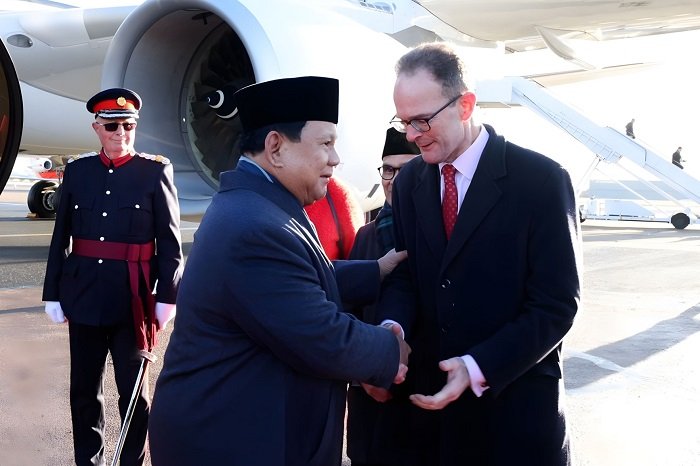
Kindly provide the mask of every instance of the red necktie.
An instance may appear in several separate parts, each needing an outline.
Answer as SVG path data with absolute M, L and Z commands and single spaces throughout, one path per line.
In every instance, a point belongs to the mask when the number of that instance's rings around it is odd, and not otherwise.
M 445 164 L 442 169 L 442 174 L 444 182 L 444 191 L 442 205 L 443 220 L 447 239 L 449 240 L 456 222 L 458 210 L 458 198 L 457 189 L 455 181 L 455 174 L 456 170 L 452 164 Z

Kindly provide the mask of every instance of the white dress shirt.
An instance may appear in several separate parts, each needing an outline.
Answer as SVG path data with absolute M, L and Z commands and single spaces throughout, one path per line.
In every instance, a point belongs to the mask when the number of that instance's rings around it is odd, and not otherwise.
M 489 137 L 487 130 L 482 125 L 479 134 L 475 140 L 452 164 L 456 168 L 455 181 L 458 193 L 458 214 L 477 167 L 481 156 Z M 465 363 L 470 379 L 470 388 L 477 397 L 480 397 L 489 387 L 485 378 L 480 368 L 472 356 L 468 354 L 460 357 Z M 441 174 L 441 201 L 444 194 L 444 181 Z M 442 167 L 446 164 L 441 162 L 438 166 L 438 172 L 442 174 Z M 391 320 L 385 320 L 380 324 L 397 323 Z M 402 328 L 402 337 L 404 336 Z
M 489 135 L 485 128 L 482 126 L 478 135 L 474 142 L 451 164 L 456 168 L 455 179 L 458 195 L 458 215 L 474 174 L 478 165 L 482 153 L 488 140 Z M 485 390 L 489 388 L 484 376 L 478 365 L 472 356 L 467 354 L 461 357 L 467 368 L 470 378 L 470 387 L 476 396 L 480 397 Z M 444 181 L 441 174 L 441 201 L 444 195 Z M 439 173 L 442 173 L 442 168 L 446 163 L 438 163 Z

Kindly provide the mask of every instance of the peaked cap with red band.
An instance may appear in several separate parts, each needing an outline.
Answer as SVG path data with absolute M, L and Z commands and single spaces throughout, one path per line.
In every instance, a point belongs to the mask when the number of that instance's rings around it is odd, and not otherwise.
M 99 92 L 89 99 L 86 105 L 87 110 L 97 116 L 107 119 L 132 118 L 138 118 L 142 102 L 140 96 L 136 93 L 128 89 L 120 88 L 111 88 Z

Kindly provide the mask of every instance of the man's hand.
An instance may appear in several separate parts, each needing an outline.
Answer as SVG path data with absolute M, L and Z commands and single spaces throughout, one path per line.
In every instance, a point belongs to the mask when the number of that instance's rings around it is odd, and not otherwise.
M 405 341 L 403 338 L 403 332 L 401 327 L 398 323 L 393 323 L 382 326 L 388 329 L 396 336 L 399 345 L 400 353 L 399 368 L 396 376 L 394 380 L 395 385 L 404 382 L 408 369 L 408 358 L 411 352 L 411 348 Z
M 55 323 L 62 323 L 67 322 L 63 312 L 61 307 L 60 302 L 50 301 L 45 302 L 45 312 L 51 319 Z
M 470 385 L 470 379 L 469 374 L 462 358 L 455 357 L 450 359 L 441 361 L 439 364 L 440 369 L 447 372 L 447 383 L 439 392 L 432 396 L 417 394 L 412 395 L 408 398 L 418 407 L 429 410 L 437 410 L 442 409 L 450 403 L 458 399 L 461 395 Z
M 383 279 L 395 269 L 398 264 L 407 258 L 407 251 L 402 251 L 398 252 L 394 249 L 389 250 L 384 256 L 377 260 L 379 266 L 380 272 L 380 279 L 384 280 Z
M 384 403 L 392 398 L 392 396 L 389 390 L 371 385 L 363 383 L 361 385 L 367 394 L 373 398 L 376 401 Z
M 408 369 L 408 358 L 411 352 L 410 346 L 404 341 L 402 327 L 396 323 L 386 323 L 381 325 L 381 327 L 388 329 L 394 334 L 398 341 L 400 352 L 400 357 L 397 374 L 394 379 L 394 384 L 399 384 L 405 381 L 405 379 Z M 379 402 L 385 402 L 391 399 L 392 396 L 389 390 L 364 383 L 361 383 L 362 386 L 366 393 Z

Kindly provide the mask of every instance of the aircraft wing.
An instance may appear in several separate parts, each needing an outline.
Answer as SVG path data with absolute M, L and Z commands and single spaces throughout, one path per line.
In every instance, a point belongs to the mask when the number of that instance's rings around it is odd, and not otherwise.
M 464 34 L 487 43 L 492 42 L 502 43 L 506 52 L 521 56 L 508 60 L 519 64 L 528 59 L 521 53 L 546 48 L 573 66 L 566 71 L 595 70 L 613 66 L 634 65 L 657 60 L 663 55 L 652 52 L 640 55 L 641 47 L 630 48 L 631 44 L 622 40 L 695 30 L 700 28 L 700 2 L 690 2 L 685 0 L 605 1 L 584 2 L 567 0 L 507 0 L 475 1 L 451 0 L 414 0 L 432 15 Z M 562 64 L 555 65 L 552 74 L 563 73 Z M 509 70 L 518 70 L 517 65 L 509 63 Z M 540 70 L 531 74 L 551 74 Z M 508 70 L 507 74 L 516 74 Z
M 502 41 L 510 51 L 522 51 L 545 47 L 547 40 L 542 34 L 542 29 L 574 39 L 610 40 L 685 31 L 700 28 L 700 3 L 683 0 L 609 1 L 583 2 L 567 0 L 523 1 L 503 0 L 477 1 L 451 0 L 414 0 L 436 17 L 465 34 L 486 41 Z
M 0 188 L 4 188 L 18 153 L 46 155 L 74 154 L 94 150 L 96 142 L 89 130 L 91 116 L 85 110 L 85 101 L 99 89 L 102 67 L 107 48 L 117 29 L 135 6 L 85 9 L 58 7 L 59 2 L 41 2 L 39 9 L 28 11 L 6 11 L 12 4 L 3 2 L 4 11 L 0 12 Z
M 2 0 L 0 7 L 0 12 L 17 12 L 48 11 L 62 9 L 91 8 L 95 6 L 94 0 L 69 0 L 65 1 L 53 0 Z M 130 4 L 136 5 L 144 0 L 124 0 L 126 1 L 111 0 L 114 5 L 102 4 L 101 7 L 112 6 L 122 6 Z
M 60 8 L 72 8 L 74 6 L 63 3 L 46 0 L 30 1 L 32 0 L 4 0 L 0 6 L 0 12 L 12 11 L 19 12 L 23 12 L 55 9 Z

